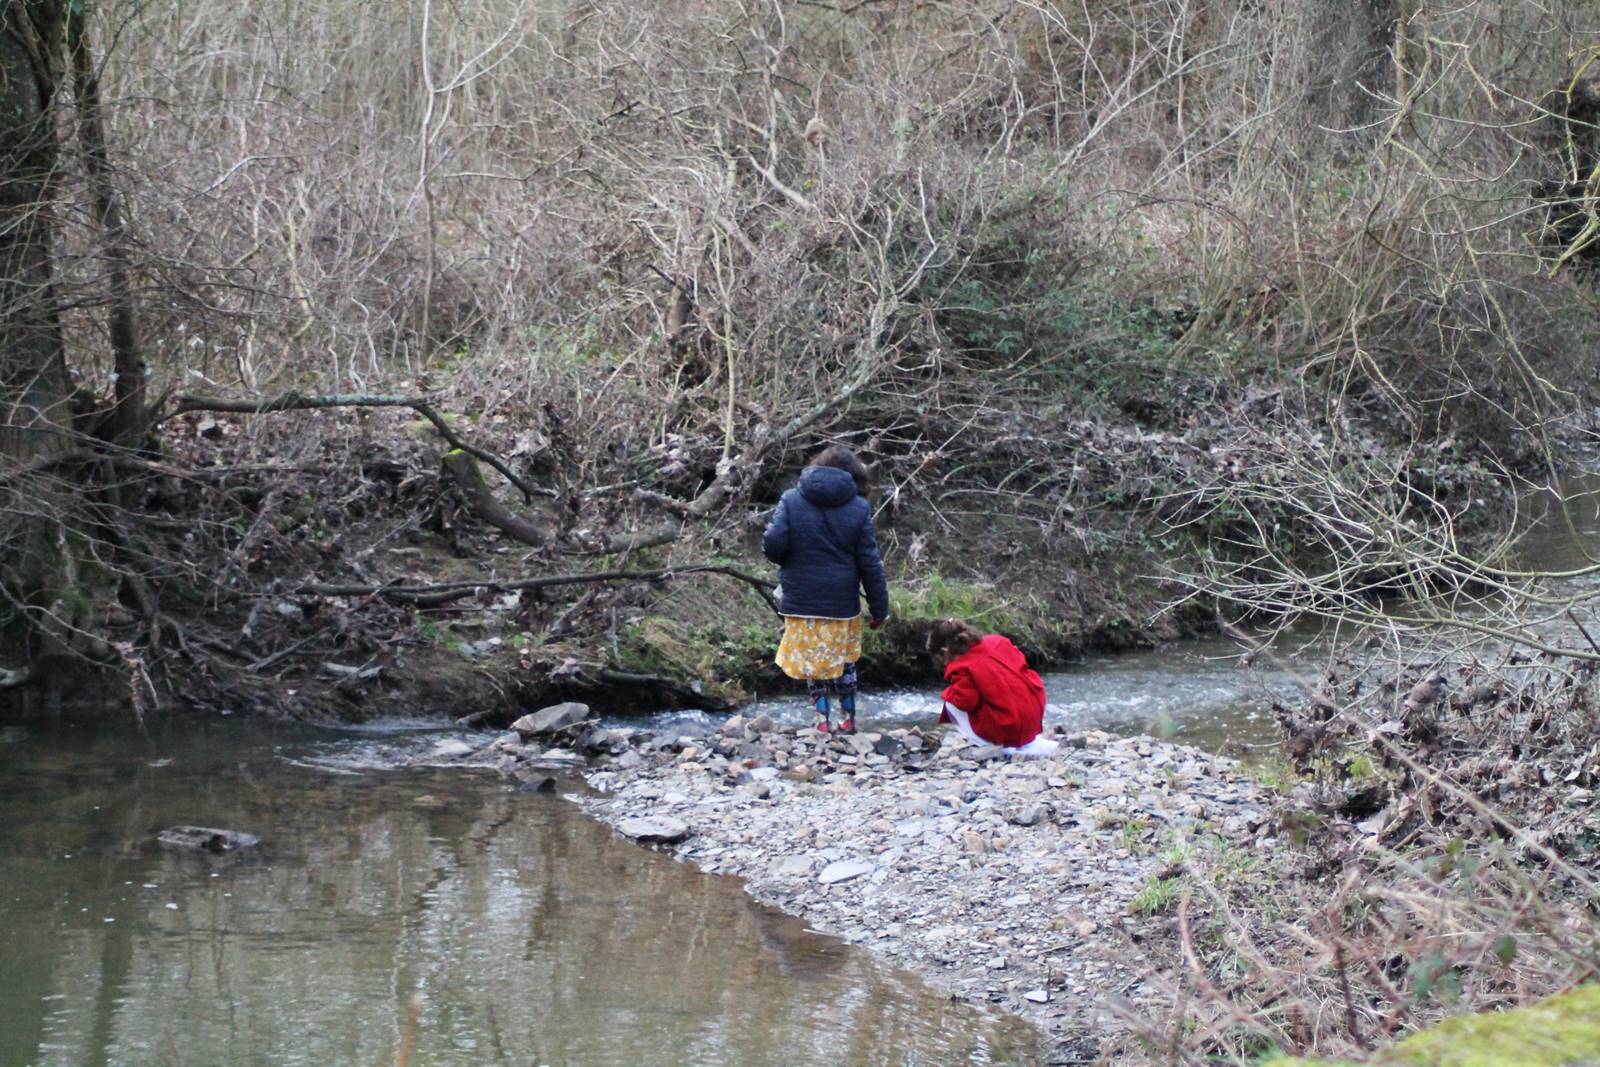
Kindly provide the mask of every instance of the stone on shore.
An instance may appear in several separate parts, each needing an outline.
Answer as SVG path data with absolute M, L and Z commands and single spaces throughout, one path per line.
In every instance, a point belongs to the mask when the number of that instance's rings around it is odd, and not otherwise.
M 1543 1067 L 1583 1067 L 1600 1062 L 1600 986 L 1586 985 L 1537 1003 L 1507 1010 L 1452 1017 L 1404 1038 L 1393 1047 L 1377 1052 L 1370 1062 L 1377 1067 Z M 1347 1061 L 1289 1058 L 1270 1061 L 1276 1067 L 1355 1067 Z
M 683 822 L 675 818 L 660 816 L 637 816 L 623 819 L 615 825 L 617 830 L 624 835 L 642 843 L 673 844 L 684 840 L 690 836 L 690 828 Z
M 839 861 L 831 863 L 821 871 L 817 880 L 826 886 L 850 880 L 871 873 L 874 869 L 873 864 L 855 861 Z
M 1008 821 L 1019 826 L 1029 827 L 1034 826 L 1041 822 L 1045 817 L 1047 809 L 1044 805 L 1035 803 L 1028 805 L 1014 812 L 1009 816 Z

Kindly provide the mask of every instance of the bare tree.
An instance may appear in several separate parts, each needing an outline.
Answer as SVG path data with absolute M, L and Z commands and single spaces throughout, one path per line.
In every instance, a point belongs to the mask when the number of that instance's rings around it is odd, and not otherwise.
M 65 3 L 10 4 L 0 10 L 0 454 L 8 464 L 24 466 L 45 461 L 68 448 L 68 383 L 54 287 L 54 220 L 58 183 L 59 153 L 52 111 L 60 81 Z M 9 496 L 0 503 L 0 539 L 8 546 L 0 560 L 0 586 L 4 586 L 5 633 L 27 637 L 23 615 L 51 603 L 64 581 L 62 548 L 46 502 Z

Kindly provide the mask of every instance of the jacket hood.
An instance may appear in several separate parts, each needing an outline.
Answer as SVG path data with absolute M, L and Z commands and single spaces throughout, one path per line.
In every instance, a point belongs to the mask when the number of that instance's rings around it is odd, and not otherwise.
M 1026 659 L 1014 643 L 1002 635 L 992 634 L 985 636 L 976 647 L 1008 667 L 1019 670 L 1026 667 Z
M 800 492 L 807 501 L 819 507 L 837 507 L 848 503 L 858 495 L 855 480 L 848 472 L 834 467 L 819 466 L 806 468 L 802 473 L 799 482 Z
M 976 659 L 986 658 L 991 659 L 1007 668 L 1019 671 L 1028 668 L 1025 656 L 1008 638 L 998 634 L 987 634 L 964 653 L 953 658 L 944 670 L 947 679 L 959 665 L 965 665 Z

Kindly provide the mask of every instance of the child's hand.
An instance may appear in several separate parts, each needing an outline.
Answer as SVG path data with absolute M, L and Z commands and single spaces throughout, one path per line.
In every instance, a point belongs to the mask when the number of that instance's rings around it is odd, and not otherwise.
M 885 621 L 883 618 L 871 618 L 868 623 L 869 630 L 877 630 L 881 628 Z

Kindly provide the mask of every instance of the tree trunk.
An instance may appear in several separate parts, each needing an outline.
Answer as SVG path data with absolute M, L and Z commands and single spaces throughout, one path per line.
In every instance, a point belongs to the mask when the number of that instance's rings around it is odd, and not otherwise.
M 78 135 L 83 150 L 85 170 L 103 240 L 109 303 L 108 330 L 113 356 L 115 402 L 108 437 L 124 447 L 136 447 L 147 428 L 145 393 L 146 367 L 137 339 L 137 323 L 128 267 L 130 257 L 127 237 L 113 180 L 97 74 L 88 35 L 87 18 L 82 3 L 69 4 L 66 25 L 66 42 L 72 65 L 78 122 Z
M 58 151 L 49 110 L 58 80 L 57 45 L 65 3 L 8 1 L 0 6 L 0 453 L 26 460 L 67 446 L 68 394 L 62 343 L 52 289 L 52 198 Z
M 58 152 L 50 111 L 60 74 L 60 46 L 66 0 L 0 0 L 0 464 L 20 465 L 69 447 L 68 383 L 52 282 L 52 229 L 54 186 Z M 49 602 L 61 577 L 60 552 L 47 502 L 30 493 L 0 501 L 0 583 L 12 593 L 0 612 L 9 617 L 21 602 Z

